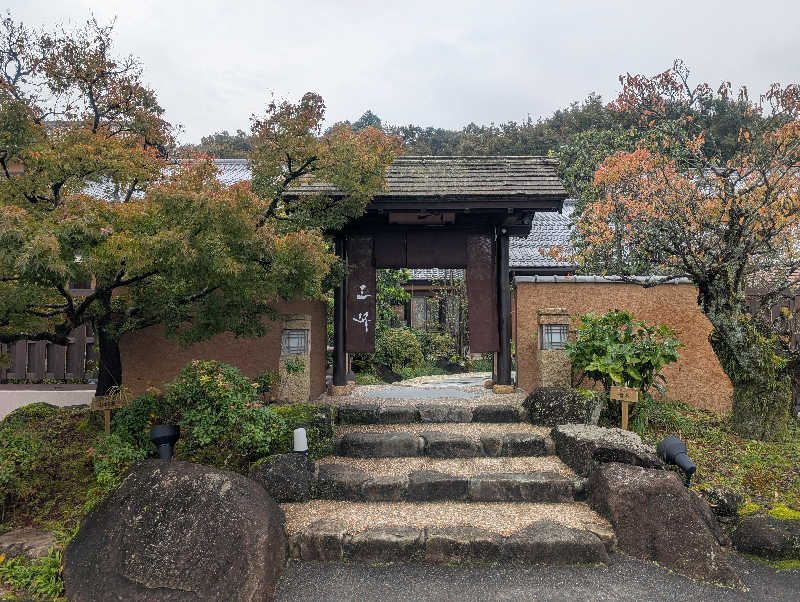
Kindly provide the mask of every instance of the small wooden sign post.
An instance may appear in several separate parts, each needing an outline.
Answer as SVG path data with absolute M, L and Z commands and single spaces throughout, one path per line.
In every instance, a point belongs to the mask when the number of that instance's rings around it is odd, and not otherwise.
M 622 429 L 628 430 L 629 403 L 634 403 L 638 401 L 638 390 L 633 388 L 616 386 L 612 386 L 610 390 L 610 398 L 613 400 L 617 400 L 621 401 L 622 407 Z
M 105 432 L 110 435 L 110 422 L 111 410 L 123 407 L 125 405 L 125 400 L 118 397 L 109 397 L 97 396 L 92 398 L 91 407 L 91 411 L 98 411 L 102 410 L 104 413 L 104 418 Z

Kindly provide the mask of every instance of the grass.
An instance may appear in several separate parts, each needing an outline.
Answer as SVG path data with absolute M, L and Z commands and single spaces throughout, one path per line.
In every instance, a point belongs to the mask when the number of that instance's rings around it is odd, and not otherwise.
M 800 421 L 793 421 L 786 436 L 780 440 L 767 442 L 740 438 L 730 427 L 729 417 L 694 408 L 679 402 L 642 401 L 637 406 L 637 413 L 630 426 L 641 435 L 645 441 L 655 445 L 668 435 L 676 435 L 687 444 L 689 456 L 698 467 L 691 486 L 699 491 L 714 485 L 726 487 L 742 495 L 745 500 L 739 514 L 768 514 L 788 518 L 800 518 Z

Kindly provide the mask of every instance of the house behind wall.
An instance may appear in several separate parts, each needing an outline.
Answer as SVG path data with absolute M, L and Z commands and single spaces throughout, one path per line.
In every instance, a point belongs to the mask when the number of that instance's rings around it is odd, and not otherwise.
M 545 308 L 565 308 L 572 319 L 589 312 L 602 313 L 615 309 L 623 310 L 648 323 L 663 323 L 675 329 L 679 338 L 685 347 L 681 349 L 679 361 L 666 367 L 663 372 L 667 380 L 666 396 L 698 407 L 720 412 L 729 410 L 732 387 L 729 379 L 722 369 L 708 341 L 712 326 L 697 305 L 697 291 L 693 284 L 667 284 L 651 288 L 644 288 L 634 284 L 614 282 L 591 276 L 523 276 L 515 278 L 514 307 L 514 338 L 516 345 L 518 386 L 529 391 L 541 384 L 537 361 L 537 355 L 540 344 L 538 311 Z M 592 386 L 588 380 L 583 386 Z

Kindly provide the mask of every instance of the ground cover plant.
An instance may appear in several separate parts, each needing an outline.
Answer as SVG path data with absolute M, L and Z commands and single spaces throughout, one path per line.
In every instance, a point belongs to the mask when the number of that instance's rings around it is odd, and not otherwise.
M 159 423 L 175 423 L 181 425 L 181 438 L 176 446 L 176 457 L 246 474 L 254 463 L 273 454 L 292 451 L 292 429 L 302 426 L 307 430 L 310 458 L 315 459 L 333 454 L 333 418 L 331 407 L 315 404 L 266 405 L 262 402 L 259 381 L 251 382 L 234 367 L 223 363 L 197 360 L 187 365 L 163 393 L 154 389 L 136 398 L 127 407 L 113 411 L 111 435 L 102 430 L 102 415 L 85 408 L 61 408 L 45 404 L 33 404 L 17 409 L 0 422 L 0 533 L 25 526 L 34 526 L 57 532 L 58 543 L 47 558 L 31 560 L 0 558 L 0 595 L 3 587 L 42 599 L 59 599 L 63 592 L 61 577 L 61 550 L 77 530 L 81 518 L 112 489 L 118 486 L 125 471 L 136 461 L 155 456 L 155 449 L 148 436 L 150 426 Z
M 786 518 L 800 518 L 800 421 L 792 421 L 785 436 L 773 441 L 764 441 L 740 437 L 729 415 L 720 415 L 675 401 L 644 400 L 637 403 L 640 412 L 631 420 L 630 427 L 650 443 L 655 445 L 669 435 L 676 435 L 687 443 L 689 455 L 698 467 L 691 487 L 700 491 L 713 485 L 726 487 L 742 495 L 745 500 L 740 511 L 744 514 L 766 514 Z

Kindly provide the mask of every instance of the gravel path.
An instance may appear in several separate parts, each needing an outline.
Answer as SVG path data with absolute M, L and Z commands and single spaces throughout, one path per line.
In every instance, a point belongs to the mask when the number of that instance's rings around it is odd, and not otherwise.
M 382 475 L 403 476 L 413 471 L 430 470 L 441 472 L 450 475 L 466 477 L 484 473 L 527 473 L 544 471 L 553 472 L 566 476 L 574 476 L 574 472 L 556 456 L 530 457 L 526 456 L 497 458 L 493 457 L 442 459 L 423 457 L 378 458 L 356 458 L 341 456 L 330 456 L 317 461 L 317 465 L 330 464 L 342 464 L 363 470 L 373 475 Z
M 454 502 L 352 502 L 329 500 L 313 500 L 308 502 L 280 504 L 286 515 L 286 530 L 289 535 L 302 531 L 318 519 L 329 518 L 354 533 L 373 527 L 386 526 L 407 526 L 417 528 L 466 525 L 487 530 L 507 536 L 539 520 L 550 520 L 571 527 L 611 533 L 611 525 L 583 503 Z
M 425 423 L 377 425 L 337 425 L 337 434 L 340 436 L 351 433 L 375 433 L 406 432 L 418 434 L 425 432 L 443 432 L 467 436 L 477 440 L 483 435 L 501 435 L 511 433 L 528 433 L 537 434 L 547 438 L 553 428 L 547 427 L 534 426 L 529 423 L 459 423 L 449 422 L 447 423 Z
M 692 581 L 651 563 L 644 562 L 619 554 L 613 554 L 608 565 L 598 567 L 576 566 L 516 566 L 512 565 L 451 567 L 436 565 L 412 564 L 374 566 L 357 563 L 315 563 L 291 561 L 278 587 L 276 602 L 320 602 L 413 600 L 418 601 L 462 601 L 550 600 L 585 602 L 604 601 L 671 602 L 677 600 L 691 600 L 695 602 L 731 602 L 750 601 L 769 602 L 798 601 L 800 589 L 800 571 L 779 571 L 737 555 L 731 556 L 732 565 L 750 591 L 743 592 Z

